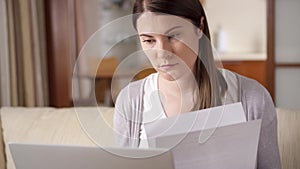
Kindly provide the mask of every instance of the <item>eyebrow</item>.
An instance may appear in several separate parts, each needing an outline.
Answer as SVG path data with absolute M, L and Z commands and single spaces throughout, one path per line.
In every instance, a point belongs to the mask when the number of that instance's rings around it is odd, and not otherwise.
M 165 35 L 169 33 L 175 29 L 181 28 L 183 26 L 176 26 L 166 31 L 164 34 Z M 146 34 L 140 34 L 139 36 L 153 37 L 153 36 Z

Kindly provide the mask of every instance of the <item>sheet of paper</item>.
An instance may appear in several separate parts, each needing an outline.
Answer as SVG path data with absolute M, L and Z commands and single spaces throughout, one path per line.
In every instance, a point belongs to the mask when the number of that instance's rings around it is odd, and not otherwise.
M 260 128 L 261 120 L 257 120 L 223 127 L 219 127 L 210 138 L 207 142 L 203 143 L 198 143 L 198 138 L 201 131 L 195 131 L 188 134 L 184 134 L 184 140 L 181 134 L 159 137 L 156 140 L 156 146 L 158 147 L 171 148 L 173 155 L 175 169 L 242 169 L 254 169 L 256 166 L 256 159 L 259 136 L 260 132 Z M 175 145 L 175 147 L 168 147 L 171 145 Z
M 241 103 L 235 103 L 222 106 L 183 114 L 178 116 L 159 120 L 151 123 L 145 124 L 145 128 L 148 139 L 149 146 L 159 148 L 168 148 L 173 152 L 173 156 L 176 169 L 197 169 L 201 168 L 210 169 L 223 169 L 227 168 L 234 169 L 254 169 L 256 164 L 256 158 L 260 127 L 260 120 L 248 122 L 246 122 L 245 113 Z
M 150 147 L 154 138 L 158 137 L 178 134 L 185 133 L 202 130 L 206 131 L 202 133 L 203 137 L 198 138 L 205 142 L 206 135 L 212 134 L 213 131 L 218 127 L 245 122 L 246 120 L 244 111 L 241 103 L 240 103 L 229 104 L 217 107 L 196 111 L 187 113 L 177 116 L 169 118 L 159 120 L 149 123 L 145 124 L 146 133 Z M 212 130 L 205 130 L 210 129 Z

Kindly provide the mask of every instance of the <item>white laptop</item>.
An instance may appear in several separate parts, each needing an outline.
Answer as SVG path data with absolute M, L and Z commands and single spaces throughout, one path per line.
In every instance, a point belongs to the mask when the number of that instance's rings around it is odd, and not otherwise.
M 108 148 L 104 149 L 99 147 L 63 146 L 65 145 L 42 145 L 30 144 L 10 143 L 9 146 L 16 168 L 17 169 L 174 169 L 172 156 L 170 152 L 162 149 L 146 149 L 112 148 Z M 129 158 L 131 157 L 146 157 L 144 158 Z M 153 154 L 157 154 L 154 157 Z

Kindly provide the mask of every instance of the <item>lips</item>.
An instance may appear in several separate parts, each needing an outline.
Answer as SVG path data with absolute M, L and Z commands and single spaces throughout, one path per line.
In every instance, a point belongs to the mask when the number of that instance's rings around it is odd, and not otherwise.
M 179 64 L 177 63 L 173 63 L 175 64 L 163 64 L 158 67 L 158 68 L 168 70 L 166 69 L 170 69 L 176 66 L 177 65 Z

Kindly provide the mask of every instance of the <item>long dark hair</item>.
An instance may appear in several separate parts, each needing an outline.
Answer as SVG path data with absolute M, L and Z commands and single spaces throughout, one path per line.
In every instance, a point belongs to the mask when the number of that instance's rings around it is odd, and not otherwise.
M 136 29 L 137 18 L 146 11 L 166 14 L 173 15 L 185 18 L 190 20 L 196 27 L 201 29 L 205 35 L 199 41 L 199 50 L 197 59 L 195 65 L 195 78 L 197 82 L 199 89 L 199 109 L 207 108 L 219 105 L 222 103 L 222 99 L 227 89 L 227 85 L 225 79 L 217 68 L 215 64 L 212 49 L 210 38 L 210 34 L 206 15 L 202 5 L 199 0 L 136 0 L 134 4 L 133 11 L 133 24 Z M 203 24 L 201 24 L 201 18 L 204 17 Z

